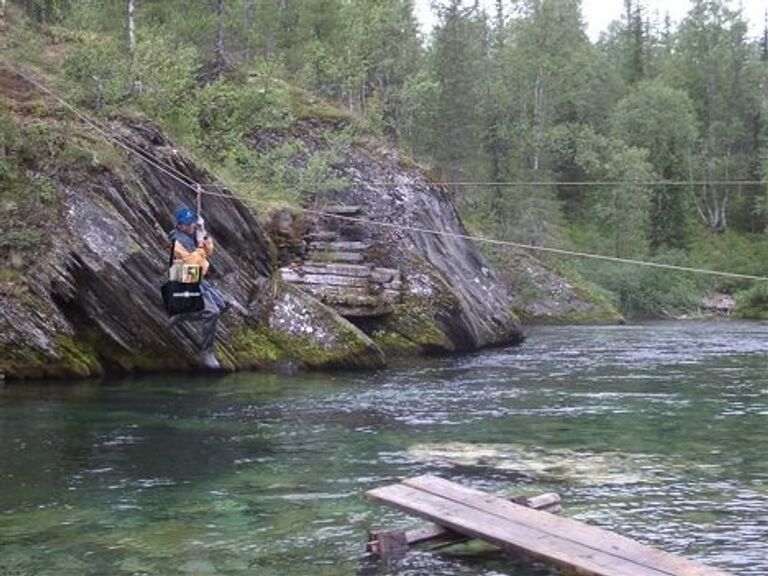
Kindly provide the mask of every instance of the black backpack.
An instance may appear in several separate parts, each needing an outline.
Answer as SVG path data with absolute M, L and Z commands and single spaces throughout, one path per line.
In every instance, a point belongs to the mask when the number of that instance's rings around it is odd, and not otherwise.
M 169 280 L 162 285 L 161 289 L 161 293 L 166 311 L 171 316 L 179 314 L 189 313 L 202 311 L 205 306 L 201 285 L 201 282 L 189 283 Z M 173 251 L 174 245 L 172 244 L 170 253 L 169 264 L 169 270 L 173 263 Z

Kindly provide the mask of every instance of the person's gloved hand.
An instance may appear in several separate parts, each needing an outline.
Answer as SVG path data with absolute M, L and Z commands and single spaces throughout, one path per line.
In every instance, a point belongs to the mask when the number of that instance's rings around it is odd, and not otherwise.
M 207 237 L 207 233 L 205 229 L 205 222 L 202 216 L 198 216 L 195 231 L 195 237 L 198 247 L 202 247 L 204 241 Z

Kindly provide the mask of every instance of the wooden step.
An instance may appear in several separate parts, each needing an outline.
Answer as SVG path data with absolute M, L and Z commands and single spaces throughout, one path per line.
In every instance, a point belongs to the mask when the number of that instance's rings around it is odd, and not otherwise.
M 361 211 L 361 207 L 354 205 L 334 205 L 330 206 L 322 207 L 319 209 L 323 212 L 331 214 L 351 216 L 359 214 Z
M 365 258 L 360 252 L 347 252 L 315 251 L 309 255 L 309 262 L 313 265 L 321 265 L 329 263 L 347 263 L 358 264 L 364 262 Z
M 345 276 L 366 278 L 370 277 L 374 268 L 372 264 L 361 265 L 349 264 L 338 264 L 331 263 L 327 264 L 304 264 L 296 270 L 302 270 L 306 273 L 315 274 L 329 274 L 339 276 Z
M 296 284 L 305 284 L 322 285 L 344 287 L 359 287 L 368 289 L 370 285 L 369 279 L 365 277 L 343 276 L 339 275 L 325 274 L 301 273 L 301 270 L 281 269 L 281 276 L 284 281 Z
M 333 241 L 337 240 L 338 236 L 338 232 L 328 231 L 318 231 L 314 232 L 310 232 L 303 237 L 310 242 L 315 241 Z
M 400 281 L 401 276 L 400 271 L 396 269 L 382 268 L 374 268 L 371 273 L 371 277 L 372 281 L 379 283 L 387 283 L 396 281 Z
M 308 247 L 310 251 L 363 251 L 369 248 L 371 244 L 357 241 L 329 241 L 325 242 L 311 242 Z

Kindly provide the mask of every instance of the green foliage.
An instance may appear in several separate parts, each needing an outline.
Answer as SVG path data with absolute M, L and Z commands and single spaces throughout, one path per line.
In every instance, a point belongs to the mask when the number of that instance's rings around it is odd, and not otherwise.
M 768 283 L 760 282 L 747 289 L 736 294 L 736 307 L 733 313 L 736 317 L 751 319 L 768 320 Z
M 81 42 L 75 45 L 65 59 L 62 69 L 71 86 L 70 96 L 76 103 L 89 106 L 97 109 L 120 102 L 128 89 L 128 82 L 130 71 L 130 64 L 124 53 L 124 49 L 117 40 L 107 37 L 88 35 L 83 38 Z
M 91 154 L 73 145 L 72 136 L 50 124 L 39 122 L 20 124 L 4 109 L 0 108 L 0 223 L 0 248 L 4 251 L 19 251 L 34 250 L 47 242 L 46 226 L 53 217 L 57 202 L 56 177 L 69 169 L 91 165 Z
M 12 228 L 0 231 L 0 249 L 11 249 L 24 250 L 34 248 L 40 244 L 42 237 L 42 232 L 32 229 L 10 227 Z
M 25 0 L 20 3 L 26 16 L 37 23 L 51 23 L 58 22 L 64 19 L 70 11 L 71 5 L 71 0 Z
M 715 270 L 724 270 L 736 273 L 757 276 L 765 276 L 768 269 L 768 241 L 761 235 L 745 235 L 731 231 L 724 234 L 714 235 L 705 230 L 696 241 L 690 255 L 691 262 L 700 267 Z M 712 281 L 713 287 L 718 291 L 731 294 L 753 287 L 754 281 L 749 279 L 725 278 L 717 278 Z
M 230 151 L 243 152 L 239 148 L 247 134 L 260 128 L 287 127 L 290 121 L 290 115 L 287 105 L 287 94 L 285 89 L 274 86 L 271 90 L 259 89 L 241 83 L 226 80 L 206 85 L 195 93 L 193 105 L 195 121 L 195 134 L 198 147 L 213 161 L 222 161 Z
M 707 288 L 707 281 L 696 275 L 683 272 L 636 266 L 592 262 L 580 264 L 581 272 L 585 278 L 605 288 L 611 294 L 621 312 L 630 317 L 665 316 L 679 314 L 692 309 L 696 309 Z M 686 255 L 678 251 L 670 251 L 652 258 L 653 262 L 676 266 L 686 266 L 688 262 Z
M 611 129 L 614 136 L 630 145 L 647 150 L 650 163 L 661 180 L 682 181 L 689 177 L 697 132 L 692 102 L 684 92 L 670 88 L 657 81 L 639 83 L 632 92 L 617 105 L 611 117 Z M 689 225 L 691 206 L 689 191 L 683 187 L 658 185 L 651 190 L 650 241 L 654 248 L 666 247 L 683 248 L 687 246 L 690 234 Z
M 7 112 L 0 107 L 0 185 L 8 186 L 19 178 L 18 169 L 15 159 L 21 147 L 21 140 L 19 132 L 16 126 L 11 120 Z
M 269 200 L 287 201 L 296 203 L 310 199 L 321 202 L 325 195 L 349 185 L 347 180 L 335 175 L 332 166 L 341 159 L 342 152 L 349 143 L 349 135 L 345 133 L 333 134 L 329 132 L 322 146 L 313 150 L 309 148 L 298 139 L 288 139 L 281 144 L 267 151 L 257 153 L 245 146 L 239 146 L 233 152 L 229 165 L 238 180 L 243 182 L 254 180 L 260 183 L 260 201 Z
M 135 67 L 132 77 L 126 77 L 126 90 L 135 77 L 140 83 L 141 87 L 138 91 L 137 102 L 144 111 L 153 116 L 163 118 L 177 107 L 182 105 L 193 95 L 195 88 L 195 75 L 199 60 L 196 49 L 180 43 L 166 36 L 161 29 L 151 28 L 140 33 L 137 45 Z

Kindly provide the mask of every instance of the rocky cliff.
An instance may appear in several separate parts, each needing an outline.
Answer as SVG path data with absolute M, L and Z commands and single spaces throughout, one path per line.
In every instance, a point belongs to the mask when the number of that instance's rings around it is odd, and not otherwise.
M 391 312 L 384 314 L 352 313 L 346 314 L 388 352 L 456 352 L 521 341 L 521 334 L 510 305 L 510 297 L 495 271 L 489 266 L 474 244 L 461 236 L 468 234 L 443 187 L 429 178 L 425 170 L 405 160 L 378 140 L 363 137 L 344 151 L 342 160 L 332 167 L 336 177 L 346 185 L 322 195 L 319 213 L 310 213 L 309 236 L 333 239 L 308 253 L 310 257 L 338 264 L 368 265 L 371 270 L 371 279 L 377 287 L 368 297 L 373 298 L 377 292 L 382 296 L 372 303 L 391 304 Z M 328 126 L 319 121 L 302 121 L 287 131 L 252 135 L 253 148 L 264 154 L 290 140 L 300 140 L 303 150 L 319 151 L 328 145 L 320 134 L 328 133 Z M 352 302 L 338 299 L 338 292 L 328 285 L 325 295 L 327 301 L 349 308 Z M 301 255 L 298 267 L 291 271 L 290 279 L 307 271 L 302 262 L 308 255 Z M 397 294 L 389 287 L 396 284 Z
M 20 85 L 10 69 L 0 69 L 5 89 L 0 92 L 11 118 L 21 126 L 44 126 L 46 144 L 18 168 L 31 178 L 41 175 L 55 194 L 45 210 L 44 234 L 33 247 L 2 243 L 3 260 L 11 265 L 0 278 L 0 372 L 10 377 L 85 376 L 117 372 L 195 369 L 198 334 L 194 325 L 169 328 L 158 290 L 164 278 L 169 246 L 166 236 L 175 207 L 194 204 L 194 193 L 177 178 L 198 182 L 221 195 L 205 197 L 204 206 L 208 230 L 218 243 L 213 261 L 218 285 L 246 306 L 248 315 L 228 314 L 220 324 L 216 353 L 229 369 L 274 367 L 285 364 L 319 368 L 371 368 L 385 365 L 385 351 L 404 353 L 457 351 L 519 341 L 521 337 L 504 288 L 470 241 L 407 229 L 380 227 L 374 222 L 463 233 L 463 225 L 441 188 L 387 147 L 373 139 L 359 139 L 332 169 L 347 177 L 349 184 L 324 201 L 358 205 L 365 216 L 354 221 L 292 210 L 290 218 L 300 221 L 292 265 L 303 266 L 310 233 L 321 228 L 365 244 L 366 263 L 398 272 L 397 299 L 381 315 L 345 318 L 315 294 L 282 281 L 277 271 L 285 254 L 256 220 L 252 210 L 218 184 L 216 176 L 199 167 L 158 129 L 144 120 L 113 118 L 106 127 L 124 143 L 154 159 L 152 164 L 101 138 L 81 124 L 54 112 Z M 313 140 L 313 123 L 303 121 L 279 137 Z M 259 135 L 253 135 L 253 149 L 266 145 Z M 157 168 L 170 165 L 177 177 Z

